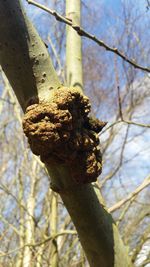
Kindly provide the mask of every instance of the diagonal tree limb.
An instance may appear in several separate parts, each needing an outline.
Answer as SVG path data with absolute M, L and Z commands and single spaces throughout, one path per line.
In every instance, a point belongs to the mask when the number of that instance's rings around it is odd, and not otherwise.
M 112 47 L 107 44 L 103 41 L 99 39 L 94 35 L 86 31 L 81 27 L 77 24 L 77 25 L 72 22 L 72 20 L 61 15 L 57 12 L 56 11 L 49 8 L 32 0 L 25 0 L 29 3 L 27 4 L 31 4 L 49 13 L 57 19 L 55 20 L 57 20 L 70 26 L 81 36 L 85 37 L 92 40 L 100 46 L 113 53 L 117 55 L 125 61 L 132 65 L 134 68 L 139 69 L 146 72 L 150 73 L 150 68 L 139 65 L 134 59 L 130 59 L 122 52 L 117 48 Z
M 109 208 L 109 212 L 113 212 L 120 208 L 127 202 L 131 200 L 136 196 L 144 189 L 150 185 L 150 176 L 149 176 L 145 178 L 141 185 L 136 188 L 134 192 L 130 193 L 127 197 L 123 199 L 118 202 L 113 206 Z

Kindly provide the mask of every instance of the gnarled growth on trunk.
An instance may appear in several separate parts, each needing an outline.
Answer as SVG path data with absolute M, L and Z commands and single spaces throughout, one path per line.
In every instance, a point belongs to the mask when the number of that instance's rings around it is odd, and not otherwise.
M 32 152 L 37 155 L 40 155 L 42 161 L 46 163 L 58 162 L 59 164 L 63 163 L 69 167 L 72 178 L 78 183 L 87 183 L 95 181 L 102 170 L 102 156 L 100 150 L 98 132 L 100 132 L 106 123 L 100 121 L 89 117 L 90 107 L 89 99 L 76 88 L 71 88 L 61 87 L 56 91 L 54 92 L 53 96 L 49 102 L 41 102 L 31 105 L 26 109 L 26 113 L 23 120 L 23 128 L 29 142 Z

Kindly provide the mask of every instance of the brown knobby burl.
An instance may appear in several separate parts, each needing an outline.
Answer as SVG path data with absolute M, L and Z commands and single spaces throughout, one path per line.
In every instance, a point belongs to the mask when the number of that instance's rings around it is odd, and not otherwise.
M 23 129 L 28 139 L 32 152 L 37 155 L 40 155 L 41 160 L 46 163 L 54 163 L 67 165 L 74 180 L 78 183 L 89 183 L 95 181 L 102 170 L 102 158 L 100 150 L 98 133 L 102 130 L 106 123 L 100 121 L 89 117 L 90 108 L 91 108 L 88 98 L 75 88 L 60 87 L 59 89 L 54 92 L 53 96 L 49 102 L 42 101 L 37 104 L 31 104 L 26 110 L 23 121 Z

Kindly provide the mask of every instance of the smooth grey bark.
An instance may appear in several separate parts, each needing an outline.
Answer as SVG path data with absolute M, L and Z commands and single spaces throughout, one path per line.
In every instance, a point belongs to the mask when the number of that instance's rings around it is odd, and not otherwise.
M 0 63 L 2 66 L 2 68 L 8 78 L 11 85 L 15 89 L 15 93 L 17 97 L 20 104 L 24 111 L 29 100 L 30 99 L 36 96 L 40 97 L 40 99 L 47 99 L 51 92 L 53 88 L 57 88 L 60 84 L 59 80 L 53 67 L 52 63 L 45 45 L 38 34 L 36 30 L 28 19 L 26 15 L 21 6 L 21 2 L 16 0 L 8 0 L 6 1 L 0 1 Z
M 69 26 L 66 26 L 66 65 L 67 81 L 67 85 L 70 86 L 78 87 L 79 89 L 83 90 L 83 81 L 82 60 L 82 49 L 81 38 L 76 31 Z M 66 0 L 66 17 L 72 20 L 73 24 L 76 25 L 80 25 L 80 21 L 81 5 L 80 0 L 72 1 Z
M 53 67 L 49 56 L 45 46 L 32 25 L 27 18 L 18 0 L 9 0 L 5 1 L 0 1 L 0 21 L 2 22 L 0 25 L 0 63 L 10 82 L 16 94 L 20 104 L 25 112 L 26 105 L 34 103 L 36 97 L 49 102 L 54 90 L 61 86 Z M 116 226 L 111 216 L 100 202 L 93 189 L 92 185 L 80 185 L 75 182 L 67 166 L 64 164 L 46 164 L 51 180 L 52 188 L 60 192 L 60 195 L 77 229 L 81 243 L 86 254 L 91 267 L 127 267 L 131 266 L 127 251 L 121 240 Z

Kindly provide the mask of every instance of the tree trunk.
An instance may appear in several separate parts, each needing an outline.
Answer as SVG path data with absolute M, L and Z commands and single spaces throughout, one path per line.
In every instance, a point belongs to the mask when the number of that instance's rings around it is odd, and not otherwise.
M 50 230 L 52 236 L 56 235 L 57 233 L 57 224 L 58 212 L 58 208 L 57 197 L 56 193 L 52 192 L 51 208 L 50 219 L 50 228 L 51 232 Z M 58 257 L 58 251 L 57 240 L 55 239 L 53 239 L 51 245 L 50 255 L 51 255 L 50 263 L 50 267 L 57 267 L 59 266 Z
M 66 60 L 67 80 L 67 85 L 77 87 L 83 90 L 83 80 L 82 61 L 82 53 L 81 38 L 74 29 L 73 30 L 70 26 L 66 26 Z M 80 25 L 80 19 L 81 5 L 80 0 L 72 1 L 66 0 L 66 17 L 72 20 L 74 25 Z
M 25 240 L 25 244 L 29 244 L 33 244 L 35 239 L 35 228 L 34 219 L 35 201 L 35 196 L 36 178 L 36 168 L 37 166 L 36 161 L 33 161 L 32 172 L 33 175 L 32 176 L 30 192 L 27 201 L 27 206 L 26 223 Z M 33 254 L 33 250 L 32 246 L 30 246 L 26 245 L 24 249 L 24 254 L 22 267 L 30 267 L 34 266 Z
M 9 0 L 5 1 L 0 1 L 0 32 L 0 63 L 10 82 L 15 92 L 22 109 L 26 111 L 26 106 L 30 106 L 27 112 L 32 111 L 35 103 L 39 108 L 38 104 L 44 102 L 50 106 L 55 106 L 51 100 L 57 89 L 60 94 L 65 94 L 66 88 L 58 89 L 60 87 L 61 86 L 53 67 L 49 56 L 45 46 L 34 28 L 27 18 L 18 0 Z M 127 267 L 131 266 L 127 251 L 122 242 L 115 224 L 111 216 L 100 202 L 91 184 L 84 184 L 87 178 L 81 175 L 82 181 L 78 182 L 74 177 L 72 171 L 72 165 L 68 164 L 64 161 L 47 158 L 45 153 L 43 157 L 51 179 L 52 188 L 59 193 L 67 209 L 78 232 L 79 238 L 91 267 Z M 77 66 L 72 67 L 67 71 L 69 83 L 82 89 L 82 70 L 80 65 L 81 59 L 81 53 L 79 56 L 78 49 L 71 55 L 75 56 L 77 52 L 76 64 L 79 64 L 79 68 L 78 73 L 74 74 L 74 70 Z M 69 18 L 71 14 L 77 19 L 75 23 L 79 23 L 79 14 L 80 8 L 77 4 L 81 3 L 78 1 L 69 0 L 68 9 Z M 78 91 L 73 91 L 73 94 L 79 95 Z M 38 140 L 33 140 L 31 145 Z M 77 171 L 80 166 L 75 166 Z M 31 149 L 36 150 L 37 146 Z M 55 155 L 56 159 L 60 155 Z M 74 50 L 78 47 L 75 45 Z M 36 114 L 32 113 L 33 117 Z M 79 96 L 83 99 L 82 95 Z M 76 6 L 73 5 L 76 2 Z M 65 156 L 65 153 L 61 155 Z M 80 38 L 76 36 L 79 40 Z

